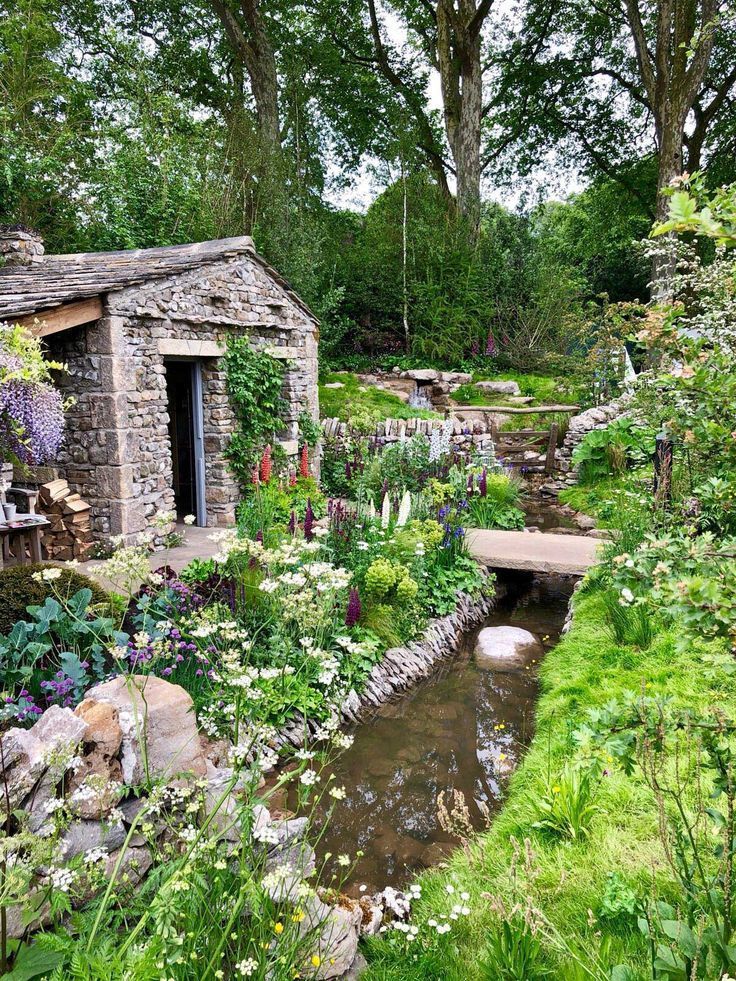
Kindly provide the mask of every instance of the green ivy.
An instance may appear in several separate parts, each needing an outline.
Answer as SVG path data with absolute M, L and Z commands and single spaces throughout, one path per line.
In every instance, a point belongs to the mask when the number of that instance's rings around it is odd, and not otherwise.
M 232 435 L 226 452 L 232 471 L 241 484 L 245 485 L 249 482 L 253 469 L 257 465 L 266 444 L 274 442 L 276 434 L 284 429 L 284 423 L 280 414 L 285 367 L 283 363 L 264 352 L 254 351 L 245 337 L 229 339 L 224 361 L 226 372 L 228 393 L 238 426 Z

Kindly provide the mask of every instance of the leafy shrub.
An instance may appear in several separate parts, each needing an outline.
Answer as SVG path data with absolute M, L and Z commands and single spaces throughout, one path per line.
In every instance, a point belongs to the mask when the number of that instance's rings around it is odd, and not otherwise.
M 573 453 L 573 463 L 579 467 L 580 480 L 584 483 L 590 483 L 602 477 L 624 473 L 630 463 L 643 463 L 650 458 L 654 449 L 654 433 L 652 429 L 638 425 L 630 418 L 615 419 L 604 429 L 595 429 L 589 432 Z
M 90 589 L 92 596 L 91 605 L 103 605 L 109 608 L 110 599 L 108 593 L 92 579 L 72 569 L 41 563 L 22 566 L 14 566 L 0 571 L 0 595 L 2 599 L 0 606 L 0 635 L 8 634 L 16 622 L 27 619 L 27 610 L 29 606 L 42 605 L 48 597 L 70 597 L 83 589 Z M 35 574 L 51 568 L 59 568 L 62 574 L 51 583 L 34 579 Z
M 416 435 L 410 439 L 387 446 L 384 450 L 370 461 L 360 479 L 359 486 L 364 495 L 377 497 L 385 485 L 395 489 L 403 488 L 414 492 L 420 490 L 428 478 L 430 469 L 430 449 L 429 440 L 424 435 Z
M 640 906 L 637 895 L 620 874 L 612 871 L 609 875 L 601 902 L 598 915 L 603 919 L 611 921 L 617 921 L 625 925 L 633 924 Z
M 629 606 L 642 606 L 650 614 L 655 611 L 668 621 L 680 625 L 682 642 L 694 636 L 733 638 L 736 627 L 736 539 L 718 539 L 710 532 L 691 537 L 681 531 L 666 535 L 647 535 L 635 552 L 618 555 L 613 562 L 613 582 L 622 602 Z

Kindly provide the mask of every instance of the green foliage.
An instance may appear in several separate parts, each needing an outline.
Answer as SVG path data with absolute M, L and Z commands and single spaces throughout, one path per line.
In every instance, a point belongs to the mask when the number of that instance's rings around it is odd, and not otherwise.
M 715 240 L 717 245 L 725 247 L 736 247 L 736 184 L 708 191 L 703 173 L 697 172 L 678 179 L 666 192 L 670 195 L 667 221 L 657 225 L 652 234 L 657 237 L 671 232 L 684 233 L 689 232 Z
M 541 789 L 536 805 L 538 816 L 533 826 L 543 832 L 562 838 L 577 840 L 588 835 L 592 819 L 599 809 L 594 802 L 598 780 L 598 775 L 595 769 L 578 763 L 566 763 L 560 772 Z
M 654 611 L 643 606 L 632 606 L 625 602 L 621 602 L 620 594 L 614 590 L 605 592 L 606 616 L 611 632 L 617 643 L 644 650 L 650 646 L 657 632 L 657 623 Z
M 373 457 L 367 464 L 358 482 L 359 492 L 363 497 L 372 497 L 379 503 L 379 496 L 385 483 L 391 488 L 408 490 L 414 492 L 421 489 L 429 473 L 429 442 L 425 435 L 417 435 L 409 439 L 386 446 L 383 451 Z
M 293 511 L 298 522 L 303 524 L 308 500 L 311 504 L 313 514 L 316 519 L 322 518 L 326 512 L 327 503 L 314 478 L 298 477 L 293 485 L 281 482 L 274 478 L 266 483 L 261 482 L 252 486 L 239 505 L 237 510 L 239 530 L 248 537 L 255 538 L 259 533 L 266 542 L 274 543 L 285 533 Z
M 638 768 L 652 791 L 660 817 L 660 834 L 677 887 L 677 905 L 653 896 L 639 917 L 639 928 L 650 944 L 652 977 L 666 981 L 727 976 L 736 966 L 736 918 L 730 898 L 735 847 L 733 734 L 736 730 L 733 720 L 719 708 L 680 708 L 667 696 L 641 696 L 629 692 L 619 701 L 611 701 L 601 710 L 592 712 L 575 737 L 584 747 L 598 747 L 618 760 L 624 771 L 630 774 Z M 684 769 L 691 769 L 687 778 L 683 780 Z
M 492 930 L 482 957 L 482 968 L 487 978 L 499 979 L 499 981 L 538 981 L 551 975 L 551 970 L 543 964 L 542 946 L 532 927 L 519 911 L 513 917 L 502 920 L 497 930 Z
M 318 421 L 314 420 L 309 412 L 303 410 L 298 417 L 299 445 L 302 446 L 305 444 L 311 448 L 315 447 L 320 439 L 322 431 Z
M 608 921 L 628 926 L 633 923 L 637 913 L 640 909 L 640 901 L 636 893 L 618 872 L 611 872 L 608 877 L 598 913 L 601 918 Z
M 283 380 L 285 369 L 283 363 L 265 353 L 252 351 L 247 337 L 231 337 L 229 341 L 224 361 L 227 378 L 228 393 L 238 426 L 227 447 L 227 455 L 234 473 L 243 487 L 247 485 L 266 445 L 273 442 L 277 433 L 283 428 L 284 424 L 280 414 Z
M 647 299 L 648 293 L 647 269 L 632 244 L 648 235 L 651 225 L 651 212 L 648 202 L 654 200 L 656 191 L 656 162 L 650 157 L 636 163 L 626 174 L 628 186 L 617 179 L 604 176 L 595 178 L 586 189 L 561 201 L 551 201 L 538 208 L 535 218 L 542 241 L 561 265 L 577 271 L 582 292 L 592 297 L 603 294 L 613 302 Z
M 650 428 L 639 425 L 631 418 L 625 417 L 613 421 L 603 429 L 594 429 L 588 432 L 573 454 L 573 463 L 580 468 L 580 480 L 584 483 L 593 483 L 602 477 L 620 475 L 632 464 L 641 464 L 652 457 L 654 450 L 654 433 Z
M 81 699 L 84 691 L 95 680 L 102 680 L 108 669 L 108 654 L 110 647 L 119 642 L 106 594 L 82 575 L 73 579 L 59 575 L 53 580 L 54 592 L 46 596 L 41 589 L 37 604 L 30 602 L 4 636 L 0 635 L 0 669 L 5 687 L 5 696 L 0 712 L 0 721 L 33 722 L 42 709 L 41 704 L 73 705 Z M 16 602 L 24 584 L 11 581 L 10 587 L 16 586 Z M 58 566 L 23 567 L 58 572 Z
M 456 362 L 489 349 L 507 352 L 521 363 L 533 362 L 549 351 L 566 352 L 575 323 L 575 287 L 563 268 L 539 247 L 528 220 L 491 204 L 484 209 L 478 242 L 470 243 L 464 225 L 448 214 L 446 202 L 428 178 L 418 173 L 407 180 L 407 291 L 409 346 L 412 354 L 428 361 Z M 355 233 L 355 239 L 338 264 L 338 274 L 345 287 L 343 309 L 355 326 L 349 338 L 358 351 L 395 350 L 406 345 L 403 317 L 404 294 L 402 276 L 403 185 L 397 181 L 374 201 Z
M 91 603 L 101 610 L 109 610 L 109 595 L 98 583 L 73 569 L 40 563 L 42 564 L 18 565 L 0 570 L 0 593 L 2 600 L 0 607 L 0 635 L 5 635 L 10 632 L 17 621 L 25 620 L 28 606 L 41 606 L 48 597 L 71 597 L 81 590 L 89 590 L 91 594 Z M 60 568 L 60 576 L 52 581 L 37 580 L 33 577 L 46 569 Z
M 694 537 L 680 531 L 662 535 L 648 535 L 634 553 L 621 553 L 614 562 L 614 584 L 619 591 L 621 600 L 624 604 L 644 606 L 650 615 L 654 612 L 681 626 L 684 642 L 696 636 L 733 638 L 736 633 L 736 542 L 732 539 L 717 540 L 710 531 Z

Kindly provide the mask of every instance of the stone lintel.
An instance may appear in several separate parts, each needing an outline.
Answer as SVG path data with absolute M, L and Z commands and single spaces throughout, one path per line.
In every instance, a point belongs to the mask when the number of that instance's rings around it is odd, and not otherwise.
M 223 356 L 226 352 L 226 345 L 222 342 L 203 340 L 191 340 L 179 338 L 160 338 L 157 343 L 158 353 L 165 357 L 215 358 Z

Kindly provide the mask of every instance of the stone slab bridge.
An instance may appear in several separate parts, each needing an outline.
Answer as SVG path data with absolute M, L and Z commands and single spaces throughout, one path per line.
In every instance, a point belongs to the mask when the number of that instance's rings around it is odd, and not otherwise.
M 467 531 L 467 541 L 470 552 L 477 561 L 490 568 L 582 576 L 599 560 L 598 551 L 601 541 L 587 536 L 551 534 L 478 529 Z

